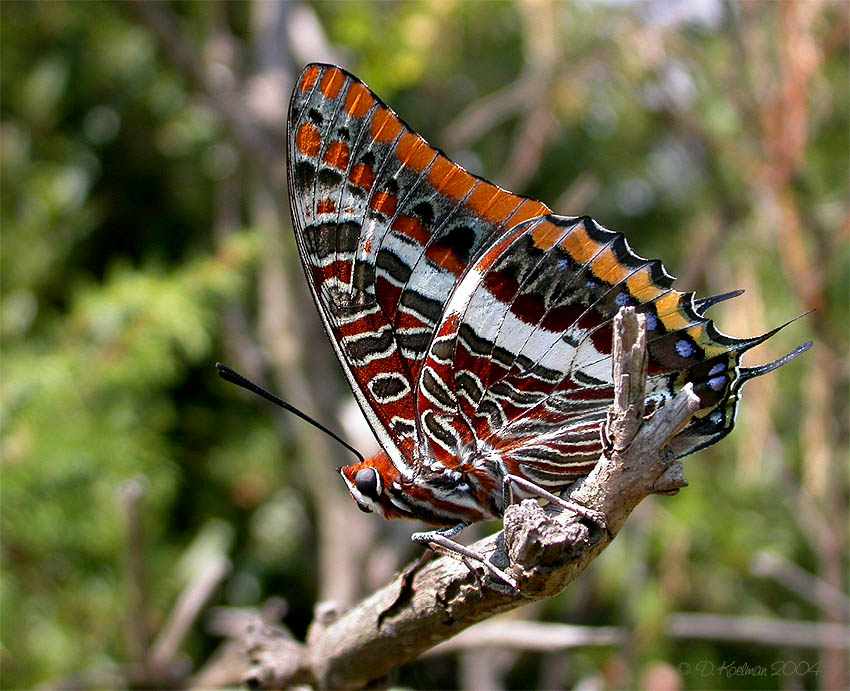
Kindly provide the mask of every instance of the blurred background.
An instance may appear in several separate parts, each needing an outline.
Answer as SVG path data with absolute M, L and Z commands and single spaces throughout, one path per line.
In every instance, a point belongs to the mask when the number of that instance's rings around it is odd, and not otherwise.
M 755 335 L 811 309 L 816 310 L 747 356 L 747 365 L 770 361 L 811 338 L 813 351 L 747 387 L 735 433 L 685 463 L 691 486 L 677 496 L 644 501 L 614 544 L 562 595 L 490 622 L 496 645 L 471 640 L 399 670 L 392 683 L 413 688 L 721 688 L 832 689 L 848 686 L 848 228 L 848 4 L 843 2 L 620 1 L 408 2 L 7 2 L 0 4 L 2 274 L 2 687 L 165 687 L 235 683 L 242 671 L 225 639 L 252 617 L 278 618 L 301 639 L 319 601 L 351 605 L 419 554 L 408 538 L 417 526 L 360 514 L 333 469 L 351 456 L 308 426 L 217 378 L 213 363 L 224 360 L 343 434 L 368 455 L 376 449 L 319 324 L 295 251 L 285 184 L 285 119 L 292 82 L 306 61 L 331 61 L 351 69 L 426 138 L 472 171 L 567 214 L 589 214 L 608 227 L 624 231 L 640 255 L 662 258 L 681 288 L 707 295 L 743 288 L 746 294 L 711 311 L 721 329 L 739 337 Z M 511 632 L 519 619 L 538 623 L 538 635 L 520 646 Z M 572 624 L 572 642 L 543 643 Z M 493 523 L 468 530 L 465 541 L 496 530 Z

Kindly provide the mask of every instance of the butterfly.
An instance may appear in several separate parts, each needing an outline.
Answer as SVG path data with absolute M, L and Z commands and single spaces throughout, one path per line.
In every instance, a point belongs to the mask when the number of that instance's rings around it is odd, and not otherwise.
M 704 313 L 712 305 L 743 291 L 703 299 L 672 289 L 673 280 L 659 260 L 646 260 L 633 252 L 623 234 L 606 229 L 587 216 L 560 216 L 538 201 L 506 191 L 464 170 L 414 132 L 358 78 L 333 65 L 309 64 L 296 82 L 289 109 L 287 141 L 289 195 L 299 256 L 321 319 L 356 399 L 384 450 L 339 472 L 360 509 L 380 512 L 385 518 L 415 518 L 438 528 L 413 537 L 427 543 L 452 535 L 470 523 L 503 515 L 506 505 L 505 478 L 516 478 L 519 494 L 556 493 L 592 470 L 602 451 L 601 429 L 613 397 L 611 362 L 613 317 L 627 304 L 645 316 L 648 330 L 647 414 L 665 405 L 689 382 L 700 398 L 700 410 L 676 439 L 678 458 L 712 445 L 732 431 L 743 384 L 801 354 L 810 344 L 762 367 L 741 367 L 741 355 L 779 331 L 741 340 L 721 333 Z

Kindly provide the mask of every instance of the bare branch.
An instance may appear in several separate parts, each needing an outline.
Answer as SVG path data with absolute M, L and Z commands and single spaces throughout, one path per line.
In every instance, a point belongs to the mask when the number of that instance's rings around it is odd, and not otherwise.
M 761 552 L 755 555 L 751 565 L 751 571 L 754 575 L 773 579 L 802 598 L 822 609 L 824 612 L 844 620 L 850 620 L 850 598 L 838 589 L 783 557 L 777 554 L 769 552 Z
M 132 664 L 140 667 L 144 666 L 149 644 L 150 634 L 148 626 L 147 584 L 144 562 L 144 534 L 142 514 L 142 504 L 148 481 L 144 476 L 138 476 L 126 482 L 122 488 L 121 497 L 124 506 L 127 534 L 125 559 L 128 583 L 131 590 L 131 602 L 127 625 L 127 639 L 130 649 L 128 657 Z
M 706 614 L 679 613 L 671 618 L 668 631 L 671 636 L 682 638 L 735 641 L 786 647 L 844 650 L 850 649 L 850 628 L 839 624 L 782 620 L 752 617 L 741 617 Z
M 218 586 L 230 572 L 231 566 L 229 560 L 222 555 L 216 555 L 198 571 L 197 575 L 186 587 L 180 595 L 170 615 L 151 649 L 150 664 L 155 669 L 164 669 L 176 655 L 183 640 L 203 608 Z
M 733 641 L 762 645 L 815 649 L 825 648 L 844 649 L 850 646 L 850 627 L 814 622 L 735 616 L 683 613 L 674 613 L 666 625 L 666 634 L 672 638 Z M 494 621 L 479 624 L 428 651 L 427 657 L 483 648 L 554 653 L 578 647 L 599 646 L 621 646 L 628 640 L 628 630 L 621 627 L 592 627 L 525 621 Z
M 494 647 L 511 650 L 543 652 L 558 652 L 578 647 L 623 645 L 627 639 L 627 631 L 621 627 L 594 627 L 544 623 L 532 621 L 493 621 L 479 624 L 463 632 L 457 636 L 436 646 L 427 652 L 425 656 L 430 657 L 453 653 L 463 650 Z

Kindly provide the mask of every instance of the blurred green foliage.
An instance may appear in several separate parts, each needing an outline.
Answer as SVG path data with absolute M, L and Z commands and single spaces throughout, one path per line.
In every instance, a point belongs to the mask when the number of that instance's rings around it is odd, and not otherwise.
M 152 30 L 123 4 L 106 2 L 0 3 L 0 154 L 2 394 L 2 683 L 5 688 L 28 687 L 128 662 L 127 626 L 156 632 L 188 576 L 176 567 L 199 535 L 215 535 L 235 567 L 218 602 L 251 606 L 276 593 L 290 600 L 289 625 L 302 634 L 316 594 L 310 518 L 321 509 L 294 473 L 294 443 L 273 424 L 272 413 L 218 385 L 212 366 L 225 348 L 227 310 L 236 304 L 257 321 L 254 274 L 266 243 L 247 209 L 258 172 L 234 141 L 221 115 L 164 53 Z M 745 163 L 767 158 L 749 95 L 736 92 L 741 83 L 757 92 L 771 85 L 773 65 L 752 64 L 741 78 L 741 36 L 735 39 L 729 7 L 718 3 L 717 18 L 664 24 L 664 5 L 554 4 L 553 44 L 557 63 L 545 93 L 545 147 L 519 190 L 567 213 L 589 213 L 609 227 L 625 230 L 637 251 L 685 269 L 700 292 L 747 288 L 751 297 L 715 309 L 722 328 L 746 336 L 792 317 L 809 307 L 783 254 L 783 210 L 760 196 L 771 183 Z M 650 501 L 576 586 L 542 607 L 545 620 L 628 625 L 635 633 L 629 650 L 592 649 L 573 652 L 559 684 L 600 676 L 612 687 L 641 685 L 640 669 L 652 661 L 746 660 L 757 665 L 784 658 L 816 660 L 819 653 L 670 640 L 662 632 L 669 612 L 687 610 L 819 620 L 823 614 L 808 602 L 749 574 L 754 553 L 768 549 L 824 577 L 824 549 L 798 519 L 801 501 L 814 503 L 832 529 L 846 532 L 846 376 L 826 383 L 817 351 L 753 386 L 733 437 L 688 462 L 689 489 L 673 500 Z M 471 104 L 520 78 L 534 58 L 533 3 L 446 2 L 328 2 L 309 5 L 336 51 L 405 119 L 438 146 L 452 135 L 445 128 Z M 813 27 L 822 61 L 807 91 L 808 125 L 804 157 L 787 187 L 803 217 L 800 240 L 822 289 L 818 315 L 783 332 L 762 358 L 777 357 L 816 332 L 817 345 L 841 359 L 847 347 L 848 54 L 845 35 L 834 36 L 847 15 L 828 5 Z M 167 3 L 199 59 L 223 29 L 249 54 L 256 3 Z M 510 178 L 518 168 L 503 167 L 522 131 L 521 109 L 513 109 L 488 130 L 450 152 L 479 175 Z M 124 488 L 139 475 L 145 479 L 143 560 L 149 585 L 149 620 L 133 623 Z M 457 686 L 454 665 L 437 661 L 415 665 L 401 677 L 412 686 Z M 694 677 L 683 680 L 691 688 L 778 688 L 782 679 Z M 225 234 L 217 232 L 216 208 L 225 185 L 235 186 L 242 222 Z M 800 496 L 809 472 L 807 450 L 820 439 L 831 455 L 827 486 L 815 482 Z M 523 655 L 506 678 L 510 687 L 531 687 L 543 677 L 539 657 Z M 768 43 L 777 37 L 778 9 L 757 20 L 741 5 L 739 21 Z M 833 387 L 829 422 L 805 417 L 818 385 Z M 183 647 L 197 668 L 215 641 L 198 628 Z M 558 199 L 580 202 L 581 208 L 558 208 Z M 821 680 L 804 676 L 798 684 L 816 688 Z M 701 253 L 699 240 L 715 235 Z

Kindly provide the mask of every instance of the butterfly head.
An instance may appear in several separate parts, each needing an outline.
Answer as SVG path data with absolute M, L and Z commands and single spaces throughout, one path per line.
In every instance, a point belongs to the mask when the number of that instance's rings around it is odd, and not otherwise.
M 390 497 L 391 488 L 393 484 L 398 485 L 401 480 L 401 476 L 391 462 L 386 453 L 382 451 L 375 456 L 367 459 L 355 465 L 342 467 L 338 469 L 358 507 L 365 512 L 379 511 L 387 519 L 411 515 L 407 510 L 403 510 L 398 501 L 393 502 Z

